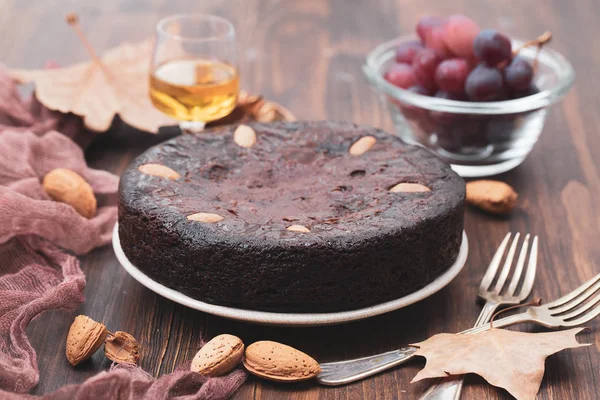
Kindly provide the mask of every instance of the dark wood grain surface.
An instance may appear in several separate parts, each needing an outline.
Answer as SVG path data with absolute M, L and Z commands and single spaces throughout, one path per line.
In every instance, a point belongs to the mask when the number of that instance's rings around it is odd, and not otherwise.
M 323 328 L 275 328 L 236 322 L 194 311 L 162 298 L 135 282 L 119 265 L 109 245 L 82 257 L 82 268 L 87 275 L 86 299 L 77 312 L 52 311 L 35 320 L 27 330 L 37 351 L 41 377 L 34 393 L 47 393 L 69 383 L 79 382 L 110 366 L 100 353 L 79 368 L 71 368 L 64 356 L 65 339 L 72 318 L 81 312 L 103 322 L 112 330 L 127 330 L 141 341 L 141 365 L 154 376 L 170 372 L 181 362 L 192 359 L 201 339 L 228 332 L 240 336 L 247 343 L 262 339 L 281 341 L 307 352 L 323 363 L 391 350 L 440 332 L 455 332 L 472 326 L 481 307 L 475 301 L 476 287 L 497 245 L 508 230 L 535 233 L 541 237 L 540 260 L 533 294 L 544 299 L 555 299 L 600 272 L 600 212 L 596 210 L 600 197 L 600 106 L 600 41 L 600 3 L 593 0 L 461 1 L 411 0 L 231 0 L 213 1 L 139 0 L 65 1 L 17 0 L 0 2 L 0 60 L 14 67 L 40 67 L 49 59 L 65 65 L 88 57 L 74 34 L 64 22 L 64 13 L 78 11 L 84 30 L 98 52 L 126 40 L 139 40 L 152 34 L 156 19 L 169 14 L 196 11 L 216 13 L 232 20 L 237 25 L 243 88 L 281 102 L 303 119 L 345 119 L 393 130 L 388 114 L 362 77 L 360 68 L 366 53 L 379 42 L 410 31 L 422 14 L 465 12 L 486 27 L 495 27 L 519 38 L 531 38 L 548 29 L 556 37 L 551 45 L 572 61 L 577 74 L 576 85 L 564 101 L 553 108 L 539 142 L 528 159 L 518 168 L 500 177 L 520 192 L 519 209 L 509 218 L 495 218 L 470 209 L 466 214 L 466 231 L 470 240 L 470 252 L 466 267 L 448 287 L 426 300 L 402 310 L 360 322 Z M 325 388 L 312 383 L 297 385 L 274 384 L 250 378 L 234 397 L 268 399 L 416 399 L 429 383 L 408 383 L 424 363 L 422 359 L 364 381 L 339 388 Z M 600 394 L 600 324 L 595 320 L 579 338 L 593 346 L 560 353 L 548 359 L 539 399 L 597 399 Z M 97 138 L 86 154 L 91 166 L 119 173 L 156 138 L 146 137 L 117 124 L 111 133 Z M 463 399 L 511 398 L 506 392 L 488 385 L 480 377 L 468 376 Z

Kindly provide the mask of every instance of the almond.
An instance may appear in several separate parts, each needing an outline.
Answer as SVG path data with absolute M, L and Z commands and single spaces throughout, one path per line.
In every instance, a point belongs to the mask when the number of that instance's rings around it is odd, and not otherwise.
M 388 190 L 391 192 L 395 193 L 399 193 L 406 192 L 404 193 L 421 192 L 430 192 L 431 190 L 430 188 L 424 185 L 416 183 L 399 183 Z
M 359 156 L 365 153 L 372 148 L 375 144 L 377 140 L 374 136 L 364 136 L 351 145 L 350 150 L 349 148 L 349 153 L 354 156 Z
M 233 137 L 236 144 L 242 147 L 246 148 L 250 148 L 256 143 L 257 137 L 256 133 L 253 128 L 249 126 L 241 124 L 235 129 Z
M 296 382 L 311 379 L 318 375 L 321 371 L 319 364 L 312 358 L 304 353 L 289 346 L 280 343 L 269 341 L 260 341 L 252 344 L 246 349 L 244 365 L 247 370 L 255 375 L 269 380 L 283 382 Z
M 286 230 L 296 232 L 306 233 L 310 233 L 310 230 L 306 227 L 302 225 L 292 225 L 288 227 L 287 226 Z
M 218 376 L 225 375 L 236 367 L 240 362 L 244 353 L 244 344 L 238 337 L 227 334 L 223 334 L 215 337 L 203 346 L 196 354 L 191 365 L 191 371 L 200 373 L 205 376 Z
M 166 178 L 173 180 L 177 180 L 181 176 L 179 173 L 168 167 L 160 164 L 154 164 L 151 163 L 147 164 L 139 165 L 138 170 L 141 172 L 148 175 L 156 176 Z
M 96 215 L 97 207 L 97 202 L 92 188 L 80 175 L 71 170 L 63 168 L 57 168 L 46 174 L 43 180 L 43 187 L 46 192 L 53 200 L 70 205 L 82 216 L 89 219 Z
M 66 356 L 70 364 L 74 366 L 90 358 L 99 348 L 105 340 L 108 332 L 105 326 L 84 315 L 78 315 L 75 319 L 71 326 L 67 337 L 66 346 Z
M 215 223 L 220 221 L 224 219 L 223 217 L 217 214 L 211 213 L 204 213 L 200 212 L 202 213 L 197 213 L 190 215 L 186 216 L 188 220 L 193 221 L 208 223 Z
M 466 183 L 466 199 L 468 203 L 489 212 L 497 214 L 507 214 L 515 208 L 518 197 L 518 195 L 511 186 L 501 181 L 485 180 L 479 180 Z
M 132 363 L 136 364 L 139 360 L 139 347 L 135 338 L 127 332 L 118 331 L 106 339 L 105 348 L 105 356 L 116 363 Z

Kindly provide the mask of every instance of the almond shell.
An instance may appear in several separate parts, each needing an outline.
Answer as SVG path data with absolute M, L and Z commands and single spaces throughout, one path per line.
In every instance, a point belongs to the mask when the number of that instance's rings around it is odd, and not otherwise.
M 225 375 L 236 367 L 240 362 L 244 354 L 244 345 L 241 339 L 233 335 L 223 334 L 215 337 L 205 344 L 196 354 L 191 365 L 191 371 L 200 373 L 205 376 L 218 376 Z
M 105 340 L 108 332 L 104 325 L 84 315 L 80 315 L 76 317 L 71 326 L 67 337 L 66 346 L 66 356 L 69 362 L 74 366 L 90 358 L 99 348 Z
M 249 372 L 255 375 L 269 380 L 281 382 L 297 382 L 311 379 L 317 376 L 322 370 L 316 360 L 304 353 L 292 347 L 277 342 L 269 341 L 260 341 L 252 344 L 246 349 L 244 365 Z

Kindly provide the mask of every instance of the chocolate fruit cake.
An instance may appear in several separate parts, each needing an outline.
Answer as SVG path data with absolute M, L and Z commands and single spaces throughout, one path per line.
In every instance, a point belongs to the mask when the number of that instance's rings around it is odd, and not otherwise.
M 122 176 L 119 191 L 119 234 L 122 247 L 129 260 L 152 279 L 201 301 L 247 309 L 287 312 L 329 312 L 355 309 L 398 298 L 420 289 L 445 272 L 457 257 L 462 239 L 465 183 L 450 167 L 423 148 L 412 146 L 381 130 L 349 123 L 324 121 L 240 125 L 198 134 L 180 136 L 151 148 L 132 162 Z

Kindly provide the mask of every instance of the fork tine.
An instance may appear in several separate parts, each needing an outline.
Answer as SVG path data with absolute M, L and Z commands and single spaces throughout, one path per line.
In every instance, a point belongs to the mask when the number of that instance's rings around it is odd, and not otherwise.
M 482 291 L 487 291 L 491 284 L 495 276 L 506 247 L 509 240 L 512 234 L 509 232 L 505 237 L 495 253 L 481 282 L 479 290 Z
M 516 295 L 516 290 L 522 274 L 525 263 L 530 238 L 530 234 L 527 234 L 525 237 L 518 259 L 512 279 L 508 289 L 506 293 L 509 295 Z M 525 281 L 521 293 L 525 287 Z M 527 297 L 528 293 L 524 296 Z
M 600 288 L 600 281 L 590 287 L 580 295 L 576 298 L 560 306 L 550 308 L 552 315 L 555 315 L 569 311 L 577 307 L 582 304 L 588 299 L 594 295 Z
M 594 303 L 592 301 L 593 306 L 587 307 L 593 309 L 581 315 L 577 318 L 569 321 L 565 321 L 560 325 L 565 326 L 575 326 L 584 324 L 590 321 L 600 315 L 600 299 Z
M 501 292 L 504 285 L 511 269 L 511 268 L 516 250 L 520 237 L 520 233 L 516 233 L 513 240 L 506 258 L 505 262 L 501 271 L 498 279 L 493 289 L 494 292 L 498 294 Z
M 535 280 L 536 274 L 537 265 L 538 257 L 538 236 L 534 236 L 529 255 L 529 260 L 522 287 L 519 294 L 519 298 L 522 300 L 526 298 L 530 295 Z
M 596 305 L 596 303 L 600 302 L 600 293 L 598 293 L 595 297 L 588 302 L 585 306 L 577 308 L 570 312 L 561 316 L 559 317 L 565 320 L 571 319 L 582 315 L 586 313 L 588 310 Z
M 546 304 L 546 307 L 551 308 L 557 307 L 565 304 L 569 302 L 575 298 L 580 295 L 596 283 L 600 281 L 600 273 L 590 280 L 568 294 L 552 302 Z

